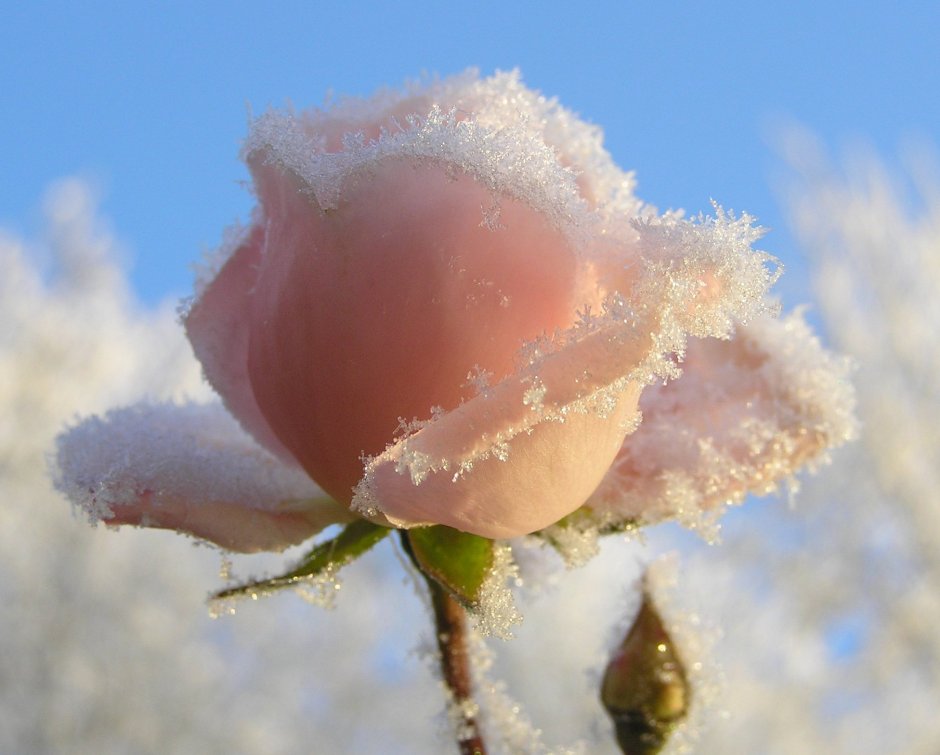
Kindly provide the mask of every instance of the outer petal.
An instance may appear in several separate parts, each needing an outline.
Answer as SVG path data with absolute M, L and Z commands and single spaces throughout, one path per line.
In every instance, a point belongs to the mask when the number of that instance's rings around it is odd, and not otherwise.
M 247 437 L 220 405 L 140 405 L 108 413 L 104 418 L 92 417 L 58 437 L 56 485 L 94 521 L 172 529 L 203 538 L 233 551 L 280 550 L 309 538 L 329 524 L 351 520 L 350 512 L 324 496 L 302 471 L 282 464 Z
M 254 294 L 248 368 L 257 402 L 280 439 L 318 483 L 337 499 L 348 503 L 362 474 L 361 456 L 381 454 L 400 430 L 400 419 L 426 418 L 434 405 L 449 410 L 475 394 L 467 379 L 474 370 L 500 380 L 514 371 L 514 359 L 524 342 L 569 326 L 576 315 L 578 278 L 575 256 L 566 237 L 542 214 L 519 200 L 500 196 L 499 225 L 486 227 L 483 212 L 496 198 L 468 174 L 438 162 L 388 158 L 346 178 L 336 209 L 321 210 L 292 173 L 258 161 L 252 163 L 267 225 L 266 245 L 276 253 L 266 255 Z
M 221 268 L 203 288 L 184 317 L 184 324 L 195 354 L 202 364 L 206 378 L 223 400 L 228 409 L 257 441 L 284 461 L 290 463 L 294 459 L 272 431 L 257 405 L 248 376 L 247 366 L 250 302 L 261 262 L 264 229 L 262 225 L 256 224 L 225 244 L 217 254 L 226 258 Z
M 481 397 L 465 404 L 370 463 L 353 505 L 378 519 L 402 526 L 439 523 L 494 539 L 524 535 L 553 523 L 580 506 L 594 490 L 612 463 L 627 433 L 632 429 L 640 388 L 632 382 L 609 396 L 614 405 L 601 413 L 586 405 L 552 417 L 545 416 L 522 432 L 505 431 L 512 443 L 497 441 L 508 420 L 522 420 L 513 409 L 525 406 L 511 385 L 486 398 Z M 507 409 L 507 414 L 499 415 L 500 405 Z
M 820 345 L 798 313 L 783 320 L 764 318 L 738 330 L 731 340 L 697 339 L 690 341 L 679 378 L 667 384 L 648 388 L 641 400 L 643 420 L 638 430 L 627 438 L 614 466 L 586 505 L 593 510 L 650 522 L 673 516 L 696 525 L 704 512 L 725 503 L 740 502 L 748 492 L 765 493 L 806 463 L 821 460 L 827 448 L 839 445 L 852 437 L 855 427 L 853 416 L 854 398 L 848 381 L 846 365 L 833 358 Z

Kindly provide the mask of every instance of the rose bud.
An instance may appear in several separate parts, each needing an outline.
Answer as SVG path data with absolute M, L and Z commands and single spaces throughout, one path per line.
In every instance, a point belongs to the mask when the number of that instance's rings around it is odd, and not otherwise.
M 601 683 L 601 701 L 614 722 L 616 737 L 622 752 L 631 755 L 653 755 L 661 750 L 675 726 L 686 716 L 689 705 L 690 688 L 682 662 L 649 594 L 644 588 L 639 611 L 628 633 L 608 664 Z

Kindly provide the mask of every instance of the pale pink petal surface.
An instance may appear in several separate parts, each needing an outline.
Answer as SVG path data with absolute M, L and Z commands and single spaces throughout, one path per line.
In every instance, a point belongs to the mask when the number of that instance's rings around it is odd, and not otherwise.
M 216 255 L 224 257 L 224 264 L 198 293 L 183 319 L 187 335 L 200 362 L 207 380 L 221 397 L 229 410 L 256 440 L 287 463 L 293 463 L 293 458 L 276 437 L 258 408 L 248 376 L 247 361 L 250 320 L 247 316 L 262 256 L 264 229 L 260 223 L 236 234 Z
M 471 401 L 414 436 L 411 443 L 398 444 L 369 465 L 365 482 L 357 489 L 357 508 L 396 525 L 441 524 L 493 538 L 510 538 L 548 526 L 573 510 L 590 495 L 605 474 L 633 425 L 639 388 L 629 383 L 613 400 L 614 406 L 602 413 L 586 408 L 569 411 L 563 420 L 534 422 L 527 431 L 511 436 L 511 442 L 487 444 L 505 424 L 505 419 L 485 416 L 500 404 L 499 399 Z M 487 427 L 487 431 L 475 437 L 477 447 L 449 457 L 439 456 L 461 436 L 467 436 L 465 421 L 473 428 Z M 442 460 L 437 468 L 423 468 L 432 459 Z M 421 448 L 429 449 L 426 457 Z

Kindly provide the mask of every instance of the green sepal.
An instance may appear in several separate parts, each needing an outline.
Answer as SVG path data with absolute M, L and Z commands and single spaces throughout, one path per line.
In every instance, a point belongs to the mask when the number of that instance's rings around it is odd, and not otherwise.
M 639 530 L 640 524 L 636 518 L 616 518 L 610 515 L 599 514 L 586 507 L 581 507 L 544 530 L 540 530 L 537 534 L 549 532 L 554 528 L 595 529 L 598 535 L 620 534 Z
M 532 534 L 553 548 L 567 561 L 569 560 L 568 545 L 570 533 L 594 539 L 606 535 L 632 533 L 639 531 L 641 525 L 637 519 L 615 517 L 609 514 L 599 514 L 586 507 L 582 507 L 547 527 Z
M 480 536 L 464 532 L 441 525 L 410 529 L 406 535 L 414 559 L 421 570 L 449 592 L 466 607 L 472 609 L 479 605 L 483 586 L 493 567 L 495 559 L 494 541 Z
M 389 534 L 393 530 L 364 520 L 356 520 L 345 527 L 336 537 L 316 545 L 301 561 L 294 569 L 280 576 L 251 582 L 238 586 L 227 588 L 211 596 L 210 600 L 220 600 L 247 595 L 254 597 L 295 585 L 305 579 L 323 574 L 329 570 L 334 572 L 362 555 Z

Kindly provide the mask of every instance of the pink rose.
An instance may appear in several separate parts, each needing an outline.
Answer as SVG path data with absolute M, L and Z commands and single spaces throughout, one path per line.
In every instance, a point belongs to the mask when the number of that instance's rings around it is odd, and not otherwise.
M 207 378 L 248 435 L 217 436 L 210 454 L 219 468 L 184 491 L 166 468 L 154 474 L 156 447 L 138 459 L 108 438 L 113 429 L 134 426 L 126 413 L 78 427 L 60 440 L 60 485 L 73 499 L 108 522 L 172 527 L 242 550 L 283 547 L 355 514 L 399 527 L 439 524 L 497 539 L 544 529 L 586 504 L 601 516 L 646 521 L 700 511 L 754 489 L 763 490 L 851 432 L 850 399 L 837 366 L 800 324 L 777 326 L 765 293 L 777 275 L 770 257 L 749 247 L 758 235 L 747 218 L 681 219 L 677 214 L 657 215 L 632 195 L 633 178 L 616 167 L 602 147 L 600 131 L 503 73 L 485 80 L 469 74 L 306 113 L 267 112 L 254 123 L 244 151 L 260 203 L 248 226 L 232 232 L 203 279 L 183 322 Z M 216 485 L 233 459 L 250 457 L 268 486 L 250 500 Z M 158 416 L 165 426 L 159 447 L 174 447 L 173 414 L 193 409 L 152 408 L 137 413 L 141 431 Z M 76 462 L 79 448 L 100 447 L 94 464 Z

